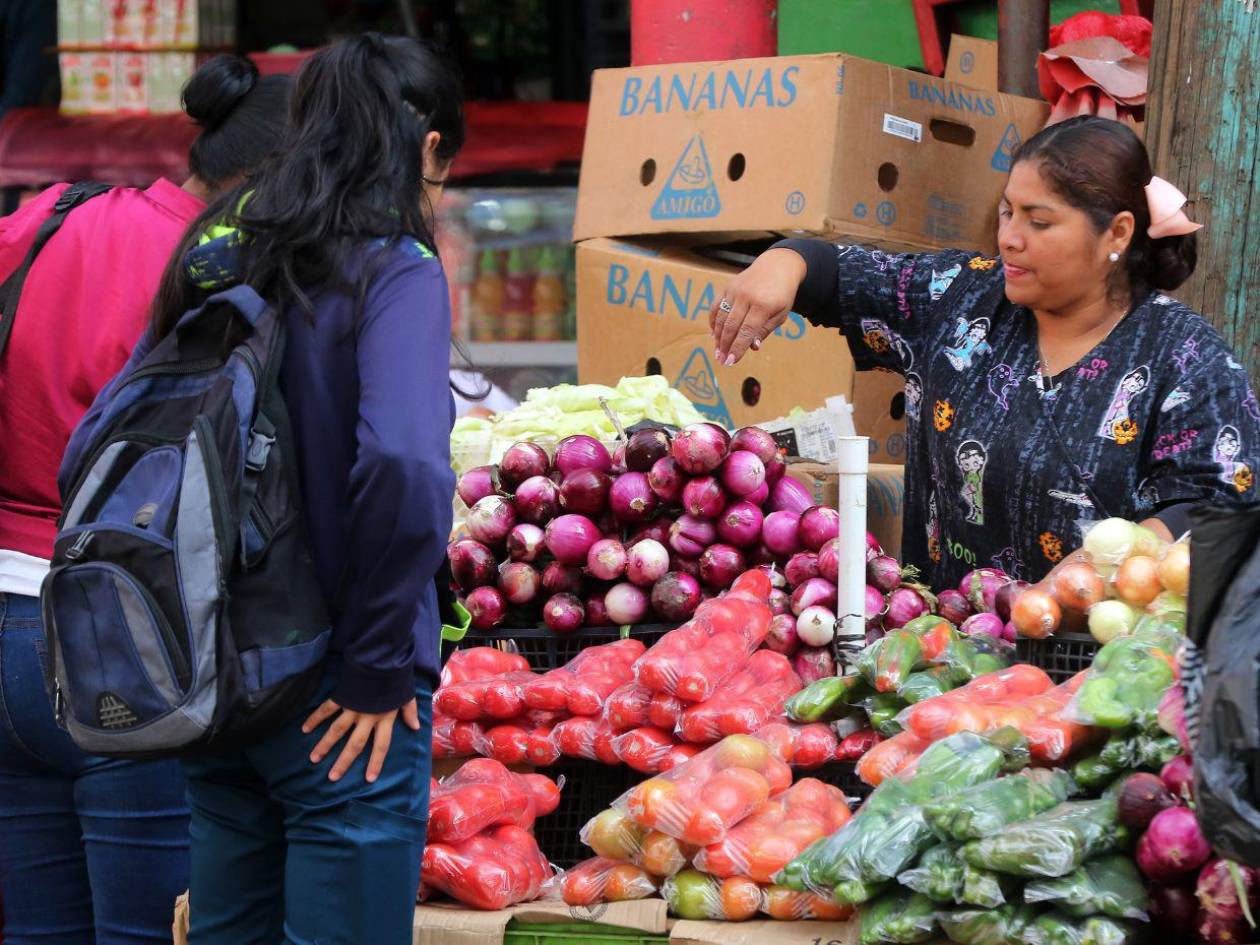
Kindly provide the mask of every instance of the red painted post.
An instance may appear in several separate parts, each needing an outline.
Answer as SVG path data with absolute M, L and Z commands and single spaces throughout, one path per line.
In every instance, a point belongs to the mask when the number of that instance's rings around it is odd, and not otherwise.
M 777 54 L 777 0 L 631 0 L 631 60 L 633 66 L 773 56 Z

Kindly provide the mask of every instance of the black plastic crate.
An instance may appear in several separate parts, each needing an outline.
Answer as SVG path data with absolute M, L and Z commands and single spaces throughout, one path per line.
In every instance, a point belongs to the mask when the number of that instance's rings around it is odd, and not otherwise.
M 1016 645 L 1016 657 L 1021 662 L 1028 663 L 1043 669 L 1056 684 L 1066 681 L 1081 671 L 1089 668 L 1100 646 L 1091 635 L 1077 633 L 1062 633 L 1043 639 L 1019 638 Z
M 812 777 L 840 789 L 848 797 L 863 800 L 873 791 L 872 787 L 861 781 L 856 772 L 856 762 L 848 761 L 831 761 L 814 770 L 794 769 L 795 781 L 805 777 Z
M 580 829 L 591 819 L 607 808 L 626 791 L 648 777 L 624 765 L 615 766 L 579 759 L 561 758 L 557 763 L 537 770 L 555 780 L 564 777 L 560 803 L 556 811 L 536 821 L 534 832 L 542 852 L 556 866 L 567 869 L 595 854 L 580 842 Z
M 464 649 L 479 646 L 495 646 L 513 641 L 518 652 L 528 660 L 532 670 L 543 671 L 557 668 L 566 664 L 584 648 L 616 641 L 622 637 L 622 627 L 610 626 L 606 627 L 582 628 L 572 634 L 558 634 L 548 628 L 498 629 L 486 632 L 472 630 L 452 649 Z M 640 640 L 649 648 L 668 632 L 675 628 L 677 624 L 646 624 L 629 627 L 627 636 Z

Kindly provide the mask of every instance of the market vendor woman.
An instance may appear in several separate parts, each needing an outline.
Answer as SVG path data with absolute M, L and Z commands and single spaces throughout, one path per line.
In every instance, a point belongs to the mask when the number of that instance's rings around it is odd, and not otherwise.
M 1193 505 L 1255 501 L 1260 454 L 1260 409 L 1244 369 L 1205 318 L 1159 292 L 1178 288 L 1195 270 L 1197 228 L 1181 210 L 1186 198 L 1152 173 L 1145 147 L 1127 126 L 1101 118 L 1077 118 L 1045 129 L 1022 146 L 1010 175 L 1000 209 L 999 260 L 959 251 L 920 255 L 895 255 L 812 240 L 782 240 L 731 281 L 711 315 L 718 360 L 730 365 L 759 344 L 794 308 L 815 324 L 843 331 L 859 369 L 890 369 L 905 376 L 908 434 L 903 554 L 933 586 L 951 586 L 973 567 L 998 567 L 1019 578 L 1037 581 L 1082 541 L 1082 528 L 1111 515 L 1144 522 L 1168 539 L 1185 532 Z

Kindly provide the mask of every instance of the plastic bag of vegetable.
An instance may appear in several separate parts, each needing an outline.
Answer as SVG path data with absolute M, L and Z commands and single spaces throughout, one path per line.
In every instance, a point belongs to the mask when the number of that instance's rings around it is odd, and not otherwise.
M 575 716 L 592 716 L 600 714 L 610 696 L 620 687 L 632 679 L 632 665 L 647 650 L 641 640 L 629 638 L 584 649 L 565 665 L 538 676 L 524 688 L 524 700 L 530 709 L 564 710 Z
M 1151 734 L 1144 731 L 1131 732 L 1117 732 L 1111 736 L 1100 751 L 1098 757 L 1101 762 L 1118 771 L 1129 769 L 1148 768 L 1157 771 L 1181 753 L 1180 744 L 1176 736 Z
M 950 940 L 961 945 L 1020 945 L 1023 935 L 1038 914 L 1036 908 L 1025 905 L 1011 904 L 999 908 L 983 909 L 958 909 L 939 913 L 937 917 L 941 927 Z
M 641 825 L 698 846 L 720 842 L 729 830 L 766 800 L 787 790 L 792 784 L 791 770 L 769 743 L 751 735 L 732 735 L 658 776 L 648 779 L 625 793 L 613 803 L 614 807 L 628 814 Z
M 887 779 L 893 777 L 916 759 L 931 743 L 912 732 L 902 732 L 873 746 L 864 753 L 858 761 L 856 770 L 859 777 L 866 784 L 877 787 Z
M 853 907 L 838 905 L 829 897 L 795 891 L 782 886 L 773 885 L 766 888 L 761 911 L 773 919 L 784 921 L 818 920 L 823 921 L 845 921 L 852 917 L 854 911 Z
M 602 812 L 586 824 L 580 831 L 580 839 L 598 855 L 615 860 L 628 862 L 641 867 L 655 877 L 667 877 L 689 867 L 697 849 L 667 835 L 644 828 L 627 815 L 613 807 Z
M 858 712 L 858 707 L 863 700 L 872 694 L 869 684 L 859 675 L 831 677 L 815 681 L 790 698 L 785 705 L 785 711 L 789 719 L 804 723 L 835 721 Z
M 920 804 L 930 799 L 989 780 L 1001 770 L 1008 753 L 993 740 L 964 732 L 929 747 L 920 757 L 914 775 L 886 780 L 872 795 L 859 813 L 841 830 L 807 848 L 778 875 L 775 881 L 796 889 L 824 893 L 830 888 L 840 903 L 856 904 L 867 900 L 883 885 L 908 868 L 935 841 Z
M 954 903 L 961 890 L 963 878 L 964 863 L 958 856 L 956 847 L 948 844 L 940 844 L 929 849 L 924 853 L 915 867 L 899 874 L 896 879 L 902 886 L 924 895 L 939 903 Z
M 1029 903 L 1046 902 L 1077 919 L 1099 914 L 1119 919 L 1147 920 L 1146 906 L 1148 894 L 1132 858 L 1125 855 L 1110 855 L 1092 860 L 1068 874 L 1059 878 L 1034 880 L 1025 885 L 1024 900 Z
M 1042 769 L 1031 769 L 1009 777 L 1000 778 L 928 803 L 924 809 L 928 823 L 942 839 L 964 842 L 990 837 L 1006 826 L 1050 810 L 1067 799 L 1072 789 L 1071 777 L 1065 772 Z
M 1094 801 L 1069 801 L 1029 820 L 1008 826 L 995 835 L 965 844 L 961 850 L 962 859 L 977 867 L 1025 877 L 1059 877 L 1071 872 L 1092 857 L 1115 851 L 1123 834 L 1118 820 L 1116 801 L 1110 797 Z
M 1051 689 L 1053 684 L 1044 671 L 1026 664 L 1017 664 L 1008 668 L 977 677 L 966 685 L 942 695 L 919 703 L 909 708 L 901 715 L 900 720 L 906 729 L 932 742 L 960 731 L 970 730 L 978 724 L 970 721 L 975 716 L 976 708 L 992 704 L 1016 703 L 1025 698 L 1042 694 Z
M 1178 677 L 1176 654 L 1182 638 L 1178 631 L 1161 624 L 1155 624 L 1137 630 L 1131 635 L 1117 638 L 1099 649 L 1087 678 L 1064 714 L 1066 719 L 1088 725 L 1117 729 L 1133 726 L 1149 727 L 1157 721 L 1159 706 L 1166 690 Z
M 942 695 L 968 682 L 973 677 L 964 669 L 956 666 L 938 665 L 910 674 L 897 691 L 897 695 L 907 703 L 912 705 L 930 698 Z
M 903 628 L 892 632 L 864 648 L 857 660 L 857 668 L 864 678 L 880 693 L 895 693 L 912 673 L 926 664 L 921 638 L 911 630 Z
M 636 662 L 634 668 L 637 681 L 656 692 L 663 692 L 689 703 L 702 702 L 710 697 L 725 680 L 741 669 L 767 636 L 771 617 L 767 602 L 770 589 L 769 577 L 758 569 L 739 576 L 726 596 L 702 603 L 690 621 L 665 635 Z
M 1019 881 L 1016 877 L 977 868 L 969 864 L 964 864 L 961 888 L 956 897 L 960 904 L 979 906 L 988 909 L 995 909 L 1009 902 L 1017 902 L 1019 898 Z
M 1135 929 L 1130 923 L 1104 916 L 1094 916 L 1084 919 L 1075 919 L 1061 912 L 1052 911 L 1040 915 L 1025 929 L 1021 938 L 1024 945 L 1125 945 L 1134 937 Z
M 710 744 L 725 735 L 751 734 L 781 715 L 787 699 L 801 690 L 802 683 L 787 657 L 769 650 L 757 650 L 739 671 L 724 681 L 708 699 L 701 703 L 690 705 L 683 711 L 676 731 L 686 743 Z
M 873 901 L 861 906 L 859 910 L 860 934 L 860 945 L 880 945 L 885 942 L 897 945 L 912 945 L 930 939 L 936 928 L 936 907 L 932 900 L 924 895 L 903 890 L 893 890 Z
M 532 827 L 536 818 L 552 813 L 560 802 L 560 788 L 544 775 L 513 773 L 492 758 L 477 758 L 467 762 L 451 775 L 439 782 L 430 795 L 428 838 L 434 842 L 455 843 L 466 840 L 493 826 L 514 825 L 527 829 Z
M 883 738 L 890 738 L 902 732 L 903 728 L 898 718 L 908 704 L 894 691 L 884 693 L 875 693 L 863 701 L 862 707 L 865 711 L 872 728 Z
M 746 877 L 716 878 L 692 869 L 688 869 L 666 879 L 661 888 L 662 897 L 668 902 L 670 912 L 682 919 L 699 920 L 743 921 L 755 917 L 764 905 L 765 894 L 761 885 Z
M 724 839 L 701 850 L 693 860 L 697 869 L 718 877 L 747 876 L 759 882 L 766 883 L 810 844 L 837 831 L 852 819 L 846 798 L 839 789 L 812 778 L 804 778 L 781 794 L 766 801 L 727 833 Z
M 595 856 L 580 863 L 569 870 L 558 873 L 543 885 L 542 898 L 562 901 L 571 906 L 587 906 L 599 903 L 637 900 L 655 895 L 659 882 L 637 865 Z
M 504 825 L 455 844 L 431 842 L 425 848 L 422 866 L 422 881 L 425 886 L 440 891 L 473 908 L 495 910 L 537 898 L 544 884 L 552 875 L 552 869 L 529 831 L 517 826 Z

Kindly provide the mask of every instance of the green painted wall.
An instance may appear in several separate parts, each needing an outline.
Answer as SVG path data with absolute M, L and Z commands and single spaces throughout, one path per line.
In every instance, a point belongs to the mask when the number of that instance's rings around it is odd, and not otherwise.
M 828 52 L 844 52 L 901 67 L 922 68 L 923 62 L 910 0 L 778 0 L 779 52 L 782 56 Z M 952 22 L 956 32 L 993 39 L 997 37 L 997 0 L 975 0 L 942 8 L 940 18 L 943 32 L 948 34 Z M 1052 0 L 1051 13 L 1055 23 L 1084 10 L 1095 9 L 1119 14 L 1119 0 Z

